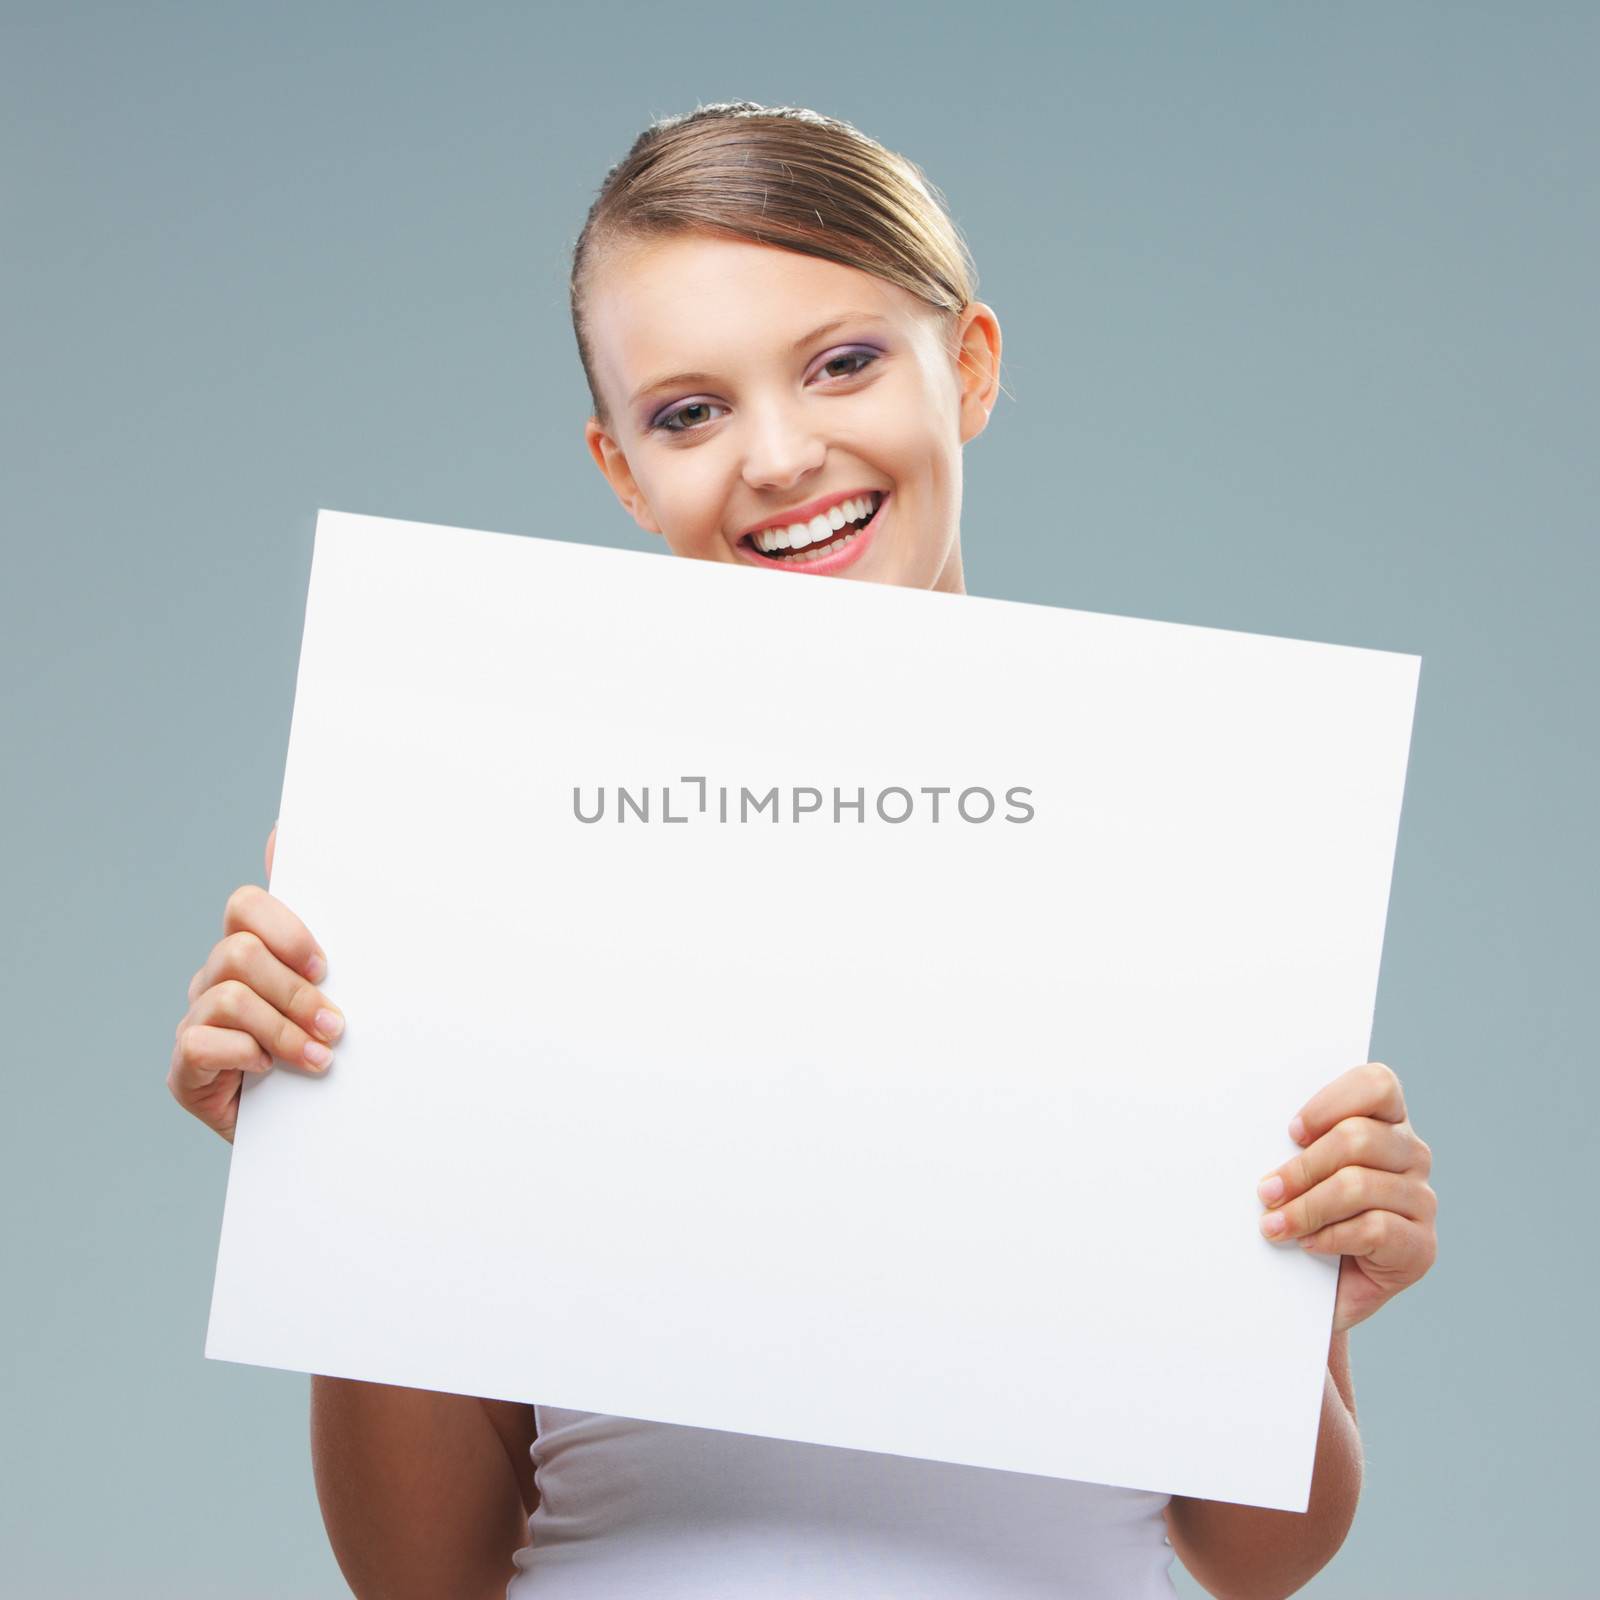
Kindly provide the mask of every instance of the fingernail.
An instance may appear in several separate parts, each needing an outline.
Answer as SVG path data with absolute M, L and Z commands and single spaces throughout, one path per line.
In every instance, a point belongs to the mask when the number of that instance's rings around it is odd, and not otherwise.
M 1269 1205 L 1274 1205 L 1281 1199 L 1285 1191 L 1284 1181 L 1280 1175 L 1272 1175 L 1258 1184 L 1258 1194 L 1263 1203 Z
M 324 1008 L 317 1011 L 314 1020 L 314 1024 L 317 1030 L 325 1039 L 332 1040 L 338 1038 L 344 1027 L 344 1018 L 336 1011 Z
M 313 1040 L 307 1042 L 303 1050 L 303 1054 L 307 1062 L 319 1068 L 325 1068 L 331 1059 L 332 1052 L 325 1045 Z
M 1287 1225 L 1286 1218 L 1282 1212 L 1268 1212 L 1261 1219 L 1261 1227 L 1263 1234 L 1269 1237 L 1274 1237 L 1282 1233 Z
M 1302 1118 L 1297 1114 L 1291 1122 L 1288 1130 L 1291 1138 L 1297 1143 L 1302 1143 L 1306 1136 L 1306 1127 Z
M 306 964 L 305 971 L 306 976 L 314 983 L 320 983 L 326 975 L 327 969 L 326 957 L 319 951 L 314 952 Z

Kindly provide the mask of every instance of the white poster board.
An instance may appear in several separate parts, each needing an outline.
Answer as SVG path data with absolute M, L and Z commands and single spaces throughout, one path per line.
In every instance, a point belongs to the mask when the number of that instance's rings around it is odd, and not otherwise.
M 1296 1510 L 1307 1506 L 1338 1264 L 1261 1238 L 1255 1180 L 1293 1152 L 1286 1122 L 1313 1091 L 1367 1057 L 1420 660 L 1409 655 L 839 580 L 325 511 L 318 518 L 271 891 L 303 918 L 330 957 L 325 988 L 350 1021 L 325 1078 L 281 1068 L 246 1084 L 231 1162 L 206 1354 L 220 1359 Z

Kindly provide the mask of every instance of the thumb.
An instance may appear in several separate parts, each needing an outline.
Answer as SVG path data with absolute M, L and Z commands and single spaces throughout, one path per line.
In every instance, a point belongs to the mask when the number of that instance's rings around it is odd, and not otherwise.
M 265 849 L 265 869 L 266 877 L 270 880 L 275 849 L 275 839 L 277 824 L 276 820 L 269 833 Z

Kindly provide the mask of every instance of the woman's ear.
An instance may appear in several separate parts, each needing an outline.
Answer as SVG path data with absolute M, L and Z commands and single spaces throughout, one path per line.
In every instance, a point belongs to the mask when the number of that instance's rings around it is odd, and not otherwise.
M 1001 332 L 997 317 L 987 304 L 973 301 L 962 310 L 953 332 L 959 407 L 960 439 L 963 444 L 984 431 L 1000 391 Z
M 597 418 L 591 415 L 584 424 L 585 442 L 597 465 L 623 507 L 644 531 L 660 535 L 662 531 L 653 517 L 620 446 L 604 429 Z

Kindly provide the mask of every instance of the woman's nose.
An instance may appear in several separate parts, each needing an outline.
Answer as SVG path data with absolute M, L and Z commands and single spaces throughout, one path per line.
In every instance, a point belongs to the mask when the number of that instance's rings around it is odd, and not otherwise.
M 754 489 L 785 491 L 803 480 L 823 464 L 827 448 L 821 436 L 794 411 L 775 406 L 753 417 L 748 431 L 743 470 L 746 483 Z

